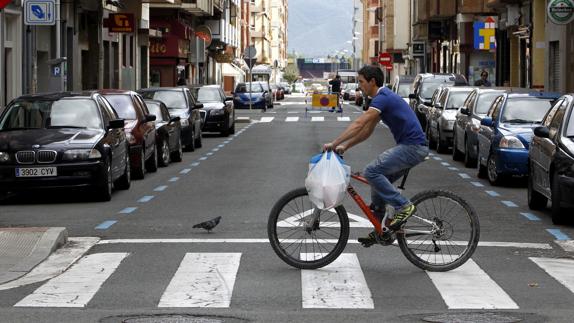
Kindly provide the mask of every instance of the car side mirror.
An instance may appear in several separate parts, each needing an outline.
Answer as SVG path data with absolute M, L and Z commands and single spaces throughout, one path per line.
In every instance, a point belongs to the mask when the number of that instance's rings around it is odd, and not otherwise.
M 225 101 L 232 101 L 233 100 L 233 96 L 227 96 L 225 99 Z
M 466 115 L 470 115 L 470 110 L 469 112 L 468 108 L 461 108 L 460 111 L 461 114 Z
M 481 125 L 487 126 L 488 127 L 492 127 L 493 125 L 493 119 L 490 117 L 484 117 L 481 121 Z
M 193 108 L 196 109 L 201 109 L 205 106 L 204 105 L 200 103 L 196 103 L 198 104 L 195 104 Z
M 408 98 L 411 99 L 416 99 L 416 95 L 414 93 L 410 93 L 412 94 L 409 94 Z
M 178 122 L 182 119 L 178 116 L 174 116 L 176 117 L 171 117 L 170 119 L 170 123 L 173 123 Z
M 145 117 L 145 122 L 151 122 L 156 120 L 157 119 L 156 115 L 150 114 Z
M 123 129 L 125 126 L 125 120 L 123 119 L 115 119 L 117 120 L 112 120 L 109 122 L 108 129 Z
M 539 137 L 545 138 L 549 138 L 550 136 L 549 128 L 545 126 L 539 126 L 541 127 L 536 127 L 534 130 L 534 134 Z

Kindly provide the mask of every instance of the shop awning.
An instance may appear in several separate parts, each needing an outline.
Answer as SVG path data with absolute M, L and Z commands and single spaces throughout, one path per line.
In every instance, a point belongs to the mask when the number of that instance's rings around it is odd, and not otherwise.
M 222 64 L 222 75 L 227 76 L 245 77 L 245 72 L 234 64 L 230 63 L 226 63 Z

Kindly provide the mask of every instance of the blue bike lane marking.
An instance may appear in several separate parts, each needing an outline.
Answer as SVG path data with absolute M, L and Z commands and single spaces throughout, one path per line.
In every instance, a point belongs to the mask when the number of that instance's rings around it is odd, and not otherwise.
M 561 229 L 546 229 L 547 233 L 548 232 L 552 235 L 558 240 L 563 241 L 567 240 L 571 240 L 571 238 L 560 230 Z

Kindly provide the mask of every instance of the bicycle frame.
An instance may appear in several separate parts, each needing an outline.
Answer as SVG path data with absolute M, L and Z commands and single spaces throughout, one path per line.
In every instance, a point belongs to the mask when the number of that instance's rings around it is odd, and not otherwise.
M 366 216 L 373 225 L 377 233 L 381 233 L 382 228 L 381 224 L 375 216 L 368 205 L 365 202 L 360 195 L 356 192 L 354 188 L 349 184 L 347 188 L 348 193 L 353 199 L 361 209 Z M 351 174 L 351 178 L 363 183 L 369 185 L 368 181 L 362 176 L 358 174 Z

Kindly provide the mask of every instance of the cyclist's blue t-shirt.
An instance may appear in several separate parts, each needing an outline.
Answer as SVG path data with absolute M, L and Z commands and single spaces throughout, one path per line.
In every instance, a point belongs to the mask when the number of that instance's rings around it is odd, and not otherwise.
M 385 87 L 382 87 L 377 94 L 372 100 L 369 107 L 379 111 L 381 120 L 389 127 L 397 144 L 412 145 L 426 145 L 426 139 L 421 126 L 415 114 L 407 103 L 398 95 Z

